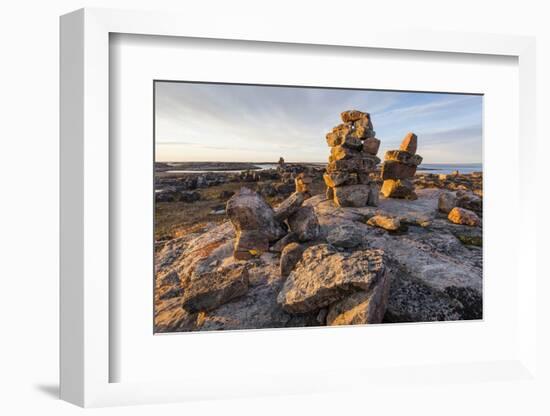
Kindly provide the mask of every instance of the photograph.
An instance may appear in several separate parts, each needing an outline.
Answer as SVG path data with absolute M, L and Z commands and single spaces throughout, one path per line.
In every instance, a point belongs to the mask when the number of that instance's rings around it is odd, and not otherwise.
M 154 206 L 154 333 L 336 326 L 476 320 L 483 320 L 483 94 L 275 85 L 262 85 L 155 80 L 153 110 L 154 188 L 151 194 Z

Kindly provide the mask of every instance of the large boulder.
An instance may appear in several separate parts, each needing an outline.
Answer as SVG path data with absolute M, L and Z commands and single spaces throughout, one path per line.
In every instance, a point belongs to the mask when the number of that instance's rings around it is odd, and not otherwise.
M 207 311 L 215 308 L 233 299 L 246 293 L 248 286 L 248 274 L 246 264 L 240 263 L 233 263 L 228 266 L 219 268 L 199 275 L 189 280 L 184 290 L 182 302 L 182 307 L 190 312 Z
M 384 261 L 384 254 L 382 250 L 361 250 L 350 253 L 337 251 L 326 244 L 308 247 L 304 252 L 300 261 L 288 277 L 281 291 L 278 296 L 277 300 L 288 313 L 304 313 L 318 310 L 358 291 L 370 291 L 387 270 Z
M 287 219 L 291 232 L 295 233 L 298 240 L 302 242 L 316 239 L 319 235 L 320 231 L 320 227 L 314 209 L 310 206 L 303 206 Z
M 391 275 L 386 271 L 376 282 L 372 288 L 368 291 L 359 291 L 337 302 L 330 306 L 326 319 L 327 325 L 375 324 L 382 322 L 385 314 L 391 285 Z
M 255 252 L 262 252 L 267 251 L 270 242 L 278 240 L 286 234 L 286 230 L 281 225 L 275 218 L 275 213 L 266 201 L 257 193 L 247 188 L 242 188 L 239 192 L 232 197 L 227 203 L 226 212 L 236 230 L 237 238 L 235 244 L 234 256 L 238 259 L 248 259 L 255 255 Z

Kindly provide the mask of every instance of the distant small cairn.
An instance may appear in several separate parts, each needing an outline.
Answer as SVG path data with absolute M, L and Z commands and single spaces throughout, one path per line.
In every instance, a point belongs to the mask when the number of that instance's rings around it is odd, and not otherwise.
M 383 183 L 381 192 L 387 198 L 417 199 L 417 195 L 414 191 L 414 185 L 412 179 L 416 172 L 417 167 L 422 161 L 422 157 L 416 154 L 417 148 L 417 136 L 410 131 L 404 138 L 400 146 L 399 150 L 390 150 L 386 152 L 384 163 L 382 167 L 381 175 L 384 182 Z
M 336 205 L 343 207 L 377 206 L 380 189 L 371 176 L 380 160 L 376 155 L 381 142 L 376 138 L 369 113 L 353 110 L 341 112 L 341 119 L 343 123 L 336 126 L 326 136 L 326 141 L 331 150 L 329 161 L 324 178 L 327 189 L 326 194 L 327 198 L 334 201 Z

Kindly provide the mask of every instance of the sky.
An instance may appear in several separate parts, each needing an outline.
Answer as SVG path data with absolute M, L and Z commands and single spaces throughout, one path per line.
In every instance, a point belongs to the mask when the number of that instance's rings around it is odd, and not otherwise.
M 355 109 L 370 113 L 376 136 L 382 142 L 378 155 L 382 159 L 386 150 L 396 149 L 407 132 L 412 131 L 418 136 L 418 153 L 424 158 L 423 163 L 482 163 L 482 96 L 476 95 L 293 87 L 169 82 L 155 82 L 155 139 L 156 161 L 223 161 L 246 162 L 276 162 L 281 156 L 288 162 L 328 162 L 329 150 L 325 139 L 326 133 L 341 122 L 339 114 L 344 110 Z

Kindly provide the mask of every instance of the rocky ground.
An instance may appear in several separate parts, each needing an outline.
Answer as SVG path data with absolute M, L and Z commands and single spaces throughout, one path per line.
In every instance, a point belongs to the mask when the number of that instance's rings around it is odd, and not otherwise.
M 157 178 L 157 187 L 163 190 L 162 196 L 157 194 L 155 263 L 156 268 L 155 313 L 155 332 L 314 326 L 382 322 L 408 322 L 475 319 L 482 318 L 482 174 L 459 175 L 416 174 L 415 181 L 417 200 L 380 198 L 377 207 L 343 208 L 326 199 L 321 168 L 287 165 L 284 169 L 223 174 L 214 173 Z M 282 240 L 266 242 L 268 249 L 257 253 L 252 251 L 248 259 L 235 259 L 235 235 L 245 240 L 225 214 L 226 203 L 242 186 L 257 191 L 274 209 L 273 216 L 291 231 Z M 314 177 L 310 192 L 313 196 L 298 204 L 299 213 L 291 207 L 295 175 L 306 170 Z M 297 217 L 300 224 L 315 221 L 301 238 L 296 238 Z M 288 231 L 273 230 L 273 239 L 279 239 Z M 249 198 L 257 200 L 254 192 Z

